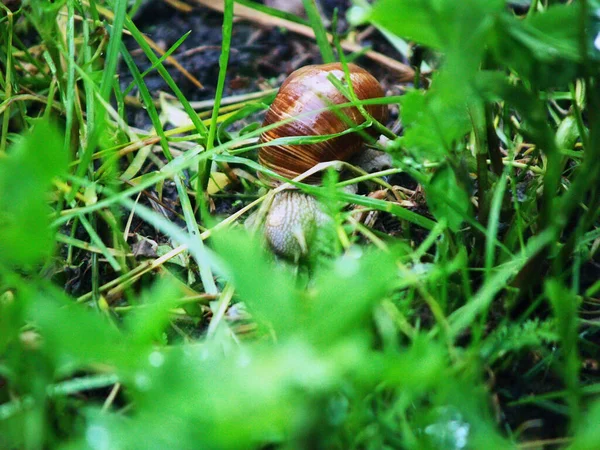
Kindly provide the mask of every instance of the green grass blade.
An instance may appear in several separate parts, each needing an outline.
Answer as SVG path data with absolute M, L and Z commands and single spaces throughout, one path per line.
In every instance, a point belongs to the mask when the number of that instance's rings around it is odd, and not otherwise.
M 159 62 L 159 58 L 155 55 L 152 49 L 145 40 L 143 35 L 130 18 L 126 17 L 125 22 L 127 28 L 153 65 L 156 65 L 156 68 L 182 105 L 196 129 L 202 136 L 206 136 L 208 134 L 208 130 L 189 103 L 185 96 L 181 91 L 162 63 Z
M 214 147 L 214 142 L 217 130 L 217 122 L 226 76 L 230 50 L 233 22 L 233 0 L 225 0 L 222 31 L 222 41 L 221 52 L 219 60 L 219 72 L 211 120 L 206 146 L 208 152 Z M 210 160 L 204 160 L 199 163 L 198 173 L 197 200 L 201 202 L 204 200 L 204 195 L 210 174 Z
M 500 178 L 494 192 L 490 209 L 490 214 L 488 220 L 488 224 L 486 236 L 485 257 L 485 267 L 486 279 L 489 280 L 494 264 L 494 255 L 497 239 L 502 203 L 506 189 L 508 177 L 506 171 Z
M 12 82 L 13 84 L 12 76 L 13 70 L 12 53 L 13 31 L 13 16 L 11 12 L 7 12 L 7 25 L 4 30 L 5 35 L 4 39 L 6 42 L 6 65 L 3 83 L 4 83 L 4 95 L 5 100 L 11 99 L 12 93 Z M 10 105 L 8 105 L 2 115 L 2 130 L 0 134 L 0 156 L 5 154 L 7 145 L 8 129 L 10 117 Z
M 84 215 L 82 215 L 79 217 L 82 224 L 90 237 L 92 243 L 100 249 L 103 255 L 111 266 L 115 271 L 119 272 L 121 271 L 121 267 L 95 230 L 91 223 L 86 219 Z
M 159 65 L 163 63 L 169 56 L 176 51 L 179 47 L 190 35 L 193 32 L 190 30 L 177 40 L 160 58 L 141 74 L 141 78 L 143 79 Z M 128 95 L 135 86 L 135 80 L 132 80 L 128 87 L 123 91 L 123 96 Z
M 335 61 L 335 57 L 328 38 L 323 22 L 316 4 L 314 0 L 302 0 L 310 23 L 315 35 L 316 40 L 320 50 L 322 58 L 324 63 L 330 63 Z
M 172 161 L 173 157 L 169 148 L 159 116 L 150 93 L 142 78 L 142 76 L 125 46 L 123 45 L 121 50 L 123 57 L 131 72 L 138 87 L 139 91 L 155 130 L 160 138 L 160 144 L 163 150 L 164 155 L 167 161 Z M 200 236 L 199 228 L 195 218 L 194 212 L 185 187 L 180 174 L 175 174 L 174 179 L 188 230 L 192 236 Z M 214 294 L 218 292 L 210 267 L 201 260 L 197 260 L 202 281 L 206 292 L 210 294 Z M 199 246 L 203 245 L 201 240 L 199 240 Z
M 115 75 L 118 61 L 122 39 L 122 33 L 127 16 L 126 17 L 127 0 L 115 0 L 113 9 L 114 13 L 114 20 L 111 28 L 111 32 L 108 45 L 105 56 L 105 63 L 103 71 L 103 76 L 100 85 L 100 91 L 103 98 L 108 101 L 113 85 L 113 79 Z
M 300 17 L 295 14 L 270 7 L 250 0 L 236 0 L 236 3 L 243 5 L 261 12 L 263 12 L 275 17 L 287 20 L 293 22 L 309 26 L 310 24 L 308 21 Z

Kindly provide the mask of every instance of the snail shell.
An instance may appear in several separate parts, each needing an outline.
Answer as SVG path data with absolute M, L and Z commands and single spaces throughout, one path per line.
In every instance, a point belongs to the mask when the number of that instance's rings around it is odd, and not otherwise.
M 340 80 L 344 80 L 344 72 L 341 63 L 306 66 L 295 71 L 285 80 L 265 117 L 263 127 L 293 117 L 304 116 L 263 133 L 259 139 L 265 144 L 279 137 L 304 136 L 314 136 L 341 133 L 350 127 L 340 116 L 344 114 L 356 125 L 361 124 L 365 119 L 356 107 L 349 107 L 339 111 L 322 110 L 333 104 L 341 104 L 349 101 L 327 78 L 330 73 Z M 361 149 L 362 140 L 358 134 L 352 133 L 318 143 L 302 145 L 276 145 L 261 147 L 258 157 L 260 164 L 287 178 L 294 178 L 321 162 L 336 160 L 347 160 Z M 354 64 L 348 64 L 352 85 L 357 98 L 361 100 L 383 97 L 384 92 L 380 84 L 369 72 Z M 369 105 L 364 108 L 379 122 L 387 122 L 388 112 L 386 105 Z M 313 182 L 317 181 L 313 178 L 306 181 Z

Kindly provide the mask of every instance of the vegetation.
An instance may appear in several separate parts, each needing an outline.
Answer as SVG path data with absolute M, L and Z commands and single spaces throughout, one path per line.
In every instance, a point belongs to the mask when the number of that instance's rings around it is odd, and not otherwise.
M 178 67 L 166 63 L 187 35 L 161 55 L 134 22 L 140 0 L 26 1 L 0 4 L 0 449 L 289 448 L 476 448 L 600 448 L 600 375 L 598 371 L 600 280 L 600 1 L 502 0 L 358 0 L 348 12 L 351 32 L 372 24 L 409 58 L 416 75 L 404 94 L 374 101 L 399 107 L 402 130 L 372 144 L 393 155 L 394 168 L 342 181 L 331 172 L 320 187 L 294 182 L 300 189 L 318 197 L 333 220 L 320 229 L 311 256 L 297 265 L 275 258 L 258 237 L 245 230 L 244 219 L 271 195 L 254 172 L 268 172 L 256 163 L 261 114 L 273 97 L 271 90 L 226 106 L 221 105 L 233 28 L 233 1 L 225 1 L 220 66 L 214 102 L 198 113 L 170 75 Z M 330 42 L 313 1 L 305 1 L 309 20 L 243 0 L 246 7 L 312 27 L 324 60 L 352 61 L 362 54 L 344 54 L 337 35 Z M 144 80 L 157 71 L 181 106 L 155 97 Z M 140 130 L 128 123 L 127 107 L 134 100 L 143 105 L 153 129 Z M 359 213 L 371 211 L 400 224 L 396 234 L 361 222 Z M 152 65 L 146 72 L 137 67 L 123 36 L 129 36 Z M 383 199 L 348 193 L 343 187 L 359 180 L 363 190 L 388 189 Z M 406 174 L 420 187 L 400 189 L 387 183 L 396 174 Z M 135 81 L 124 90 L 117 75 L 127 72 Z M 363 105 L 349 92 L 348 103 Z

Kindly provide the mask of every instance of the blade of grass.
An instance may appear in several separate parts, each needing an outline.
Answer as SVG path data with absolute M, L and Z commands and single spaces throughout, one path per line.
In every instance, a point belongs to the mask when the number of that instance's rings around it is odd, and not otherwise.
M 506 189 L 508 180 L 508 173 L 504 173 L 500 178 L 494 192 L 490 209 L 490 213 L 487 227 L 485 253 L 485 274 L 486 280 L 490 279 L 495 260 L 494 255 L 497 239 L 497 235 L 499 226 L 502 203 Z M 504 172 L 508 172 L 508 169 Z
M 172 53 L 176 51 L 179 47 L 190 35 L 192 32 L 191 30 L 186 33 L 173 44 L 160 58 L 141 74 L 141 78 L 143 79 L 159 65 L 163 63 Z M 127 96 L 135 86 L 135 83 L 132 79 L 132 81 L 123 92 L 123 96 Z
M 134 78 L 141 96 L 146 106 L 148 114 L 156 131 L 160 138 L 160 144 L 167 161 L 172 161 L 173 157 L 168 146 L 167 140 L 158 114 L 149 91 L 143 80 L 139 71 L 127 49 L 122 45 L 121 51 L 124 59 L 128 67 Z M 181 177 L 179 174 L 175 174 L 174 179 L 188 230 L 192 237 L 198 237 L 200 233 L 188 195 Z M 202 282 L 207 293 L 212 294 L 216 294 L 218 290 L 214 282 L 213 275 L 209 266 L 205 260 L 197 260 L 200 272 Z M 198 239 L 200 248 L 203 246 L 202 240 Z
M 12 94 L 12 83 L 13 85 L 12 74 L 13 70 L 12 55 L 13 27 L 13 15 L 11 11 L 0 3 L 0 7 L 5 10 L 7 17 L 7 25 L 5 28 L 6 54 L 6 68 L 4 80 L 5 88 L 4 94 L 7 102 L 10 99 Z M 2 130 L 0 134 L 0 156 L 4 155 L 6 151 L 8 131 L 8 127 L 10 118 L 10 102 L 3 113 Z
M 113 255 L 97 233 L 91 223 L 86 219 L 84 215 L 81 215 L 79 218 L 82 224 L 90 237 L 91 241 L 101 252 L 111 266 L 115 271 L 120 272 L 121 268 Z
M 311 24 L 304 19 L 292 13 L 273 8 L 250 0 L 236 0 L 236 3 L 240 4 L 272 16 L 291 21 L 296 23 L 301 24 L 308 26 Z
M 199 89 L 204 89 L 204 86 L 172 56 L 167 57 L 168 62 L 174 66 L 181 73 L 189 80 Z M 150 47 L 160 55 L 164 52 L 161 47 L 151 39 L 147 36 L 143 36 L 145 40 Z
M 126 19 L 127 0 L 115 0 L 113 7 L 114 14 L 112 26 L 110 28 L 110 36 L 108 45 L 105 56 L 105 62 L 102 79 L 100 83 L 100 91 L 103 98 L 108 101 L 113 85 L 113 79 L 115 75 L 117 66 L 122 39 L 122 34 Z
M 196 113 L 189 103 L 184 94 L 183 94 L 166 69 L 156 56 L 151 48 L 144 38 L 143 34 L 139 30 L 130 18 L 126 17 L 125 22 L 128 30 L 134 38 L 140 47 L 144 52 L 152 64 L 155 65 L 157 70 L 163 78 L 169 87 L 173 92 L 182 105 L 196 129 L 204 138 L 209 133 L 207 128 L 198 117 Z
M 393 133 L 383 124 L 382 124 L 369 114 L 365 107 L 359 103 L 359 100 L 355 92 L 354 87 L 351 82 L 350 70 L 349 70 L 345 55 L 342 48 L 337 33 L 334 36 L 334 43 L 338 53 L 344 72 L 345 81 L 347 86 L 343 86 L 339 80 L 329 75 L 328 78 L 340 92 L 344 94 L 349 101 L 351 101 L 360 112 L 366 120 L 370 121 L 378 132 L 392 140 L 398 137 Z M 334 24 L 337 24 L 337 16 L 334 21 Z
M 547 230 L 528 240 L 524 253 L 516 256 L 506 263 L 501 266 L 488 282 L 485 282 L 478 292 L 476 292 L 469 303 L 453 312 L 449 318 L 451 333 L 451 337 L 456 338 L 460 332 L 470 325 L 476 319 L 477 315 L 481 313 L 487 309 L 494 298 L 503 289 L 505 289 L 510 278 L 519 272 L 525 264 L 550 242 L 555 239 L 555 234 L 551 230 Z
M 74 112 L 76 99 L 75 74 L 75 52 L 74 9 L 73 0 L 67 1 L 67 23 L 65 32 L 66 36 L 67 54 L 67 89 L 65 95 L 66 118 L 65 133 L 65 148 L 76 150 L 78 143 L 74 142 L 73 138 L 74 116 Z
M 117 67 L 124 23 L 126 16 L 126 12 L 127 0 L 115 0 L 114 5 L 114 10 L 113 23 L 110 28 L 110 36 L 108 45 L 104 56 L 105 60 L 102 77 L 99 88 L 99 94 L 105 101 L 109 100 Z M 91 133 L 88 132 L 87 143 L 83 152 L 80 158 L 80 162 L 75 173 L 77 178 L 81 178 L 89 166 L 92 159 L 92 155 L 100 137 L 100 133 L 105 130 L 106 117 L 106 113 L 101 102 L 98 106 L 97 114 L 94 120 L 91 121 Z M 79 188 L 75 185 L 71 193 L 66 199 L 68 204 L 72 201 Z
M 225 0 L 225 4 L 222 29 L 222 38 L 221 53 L 219 59 L 219 72 L 216 89 L 212 115 L 206 145 L 206 150 L 209 151 L 214 147 L 214 142 L 217 130 L 217 120 L 219 113 L 220 104 L 223 92 L 228 63 L 230 50 L 233 22 L 233 0 Z M 202 202 L 206 200 L 204 197 L 210 174 L 210 158 L 200 162 L 198 168 L 197 201 Z
M 331 63 L 335 61 L 335 57 L 332 49 L 329 43 L 327 34 L 317 7 L 315 1 L 316 0 L 302 0 L 304 7 L 315 36 L 316 41 L 321 53 L 322 58 L 324 63 Z
M 89 243 L 73 237 L 58 233 L 57 232 L 56 237 L 57 241 L 68 245 L 72 248 L 78 248 L 90 252 L 99 253 L 103 253 L 102 249 Z M 109 253 L 114 256 L 129 256 L 132 254 L 128 254 L 116 249 L 112 248 L 107 248 Z
M 496 242 L 499 242 L 497 235 L 498 231 L 500 214 L 503 200 L 507 185 L 509 168 L 507 167 L 504 173 L 500 178 L 495 189 L 490 207 L 487 225 L 487 230 L 485 238 L 484 271 L 484 278 L 486 284 L 492 279 L 495 259 Z M 480 345 L 487 325 L 488 313 L 489 309 L 484 309 L 481 314 L 481 317 L 478 325 L 472 327 L 474 347 Z
M 579 304 L 576 295 L 555 278 L 545 281 L 544 288 L 545 294 L 549 300 L 558 324 L 558 331 L 560 335 L 560 342 L 562 349 L 562 374 L 567 390 L 566 400 L 569 407 L 571 429 L 575 430 L 579 425 L 581 418 L 581 391 L 579 383 L 581 364 L 578 345 L 578 329 L 577 312 Z

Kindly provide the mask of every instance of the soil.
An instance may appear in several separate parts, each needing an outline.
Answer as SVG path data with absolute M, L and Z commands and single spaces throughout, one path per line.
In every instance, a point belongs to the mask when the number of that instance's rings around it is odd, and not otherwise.
M 214 98 L 218 76 L 222 34 L 222 15 L 202 6 L 195 7 L 191 13 L 180 11 L 163 2 L 153 1 L 145 3 L 134 19 L 137 26 L 164 50 L 168 49 L 187 32 L 193 31 L 172 55 L 182 66 L 201 82 L 204 88 L 199 89 L 177 69 L 167 64 L 171 75 L 189 101 L 210 100 Z M 233 29 L 231 49 L 223 97 L 238 95 L 278 87 L 291 72 L 304 65 L 321 63 L 319 49 L 313 40 L 298 36 L 277 28 L 266 29 L 246 21 L 235 21 Z M 365 58 L 360 58 L 356 62 L 373 73 L 383 85 L 388 94 L 398 94 L 403 89 L 394 83 L 394 76 L 389 71 Z M 369 46 L 403 62 L 402 56 L 393 48 L 378 31 L 374 30 L 361 42 L 365 46 Z M 337 7 L 340 20 L 337 27 L 343 33 L 348 26 L 344 19 L 349 2 L 338 0 L 321 1 L 324 11 L 329 18 Z M 144 78 L 149 90 L 154 93 L 163 92 L 172 93 L 157 71 L 153 71 Z M 130 38 L 125 41 L 140 71 L 144 71 L 151 65 L 134 40 Z M 129 107 L 128 112 L 130 124 L 140 128 L 147 128 L 151 125 L 147 115 L 142 108 Z M 132 77 L 124 65 L 120 75 L 121 85 L 123 89 L 131 83 Z

